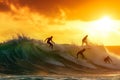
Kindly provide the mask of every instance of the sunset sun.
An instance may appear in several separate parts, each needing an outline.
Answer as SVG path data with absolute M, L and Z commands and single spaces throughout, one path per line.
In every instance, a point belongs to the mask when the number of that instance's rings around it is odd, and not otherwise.
M 113 22 L 113 21 L 110 17 L 106 16 L 103 17 L 99 20 L 96 21 L 95 24 L 100 27 L 104 29 L 107 29 L 105 28 L 109 29 L 111 25 Z
M 94 36 L 101 36 L 105 37 L 109 36 L 109 33 L 112 32 L 114 26 L 112 25 L 114 25 L 114 21 L 108 16 L 105 16 L 95 21 L 91 22 L 91 26 L 90 24 L 91 27 L 87 30 L 89 34 L 93 35 Z
M 113 21 L 110 17 L 106 16 L 104 17 L 99 20 L 95 22 L 96 28 L 94 28 L 98 30 L 96 31 L 99 31 L 101 33 L 105 33 L 106 35 L 110 34 L 108 33 L 111 32 L 113 27 L 114 22 Z

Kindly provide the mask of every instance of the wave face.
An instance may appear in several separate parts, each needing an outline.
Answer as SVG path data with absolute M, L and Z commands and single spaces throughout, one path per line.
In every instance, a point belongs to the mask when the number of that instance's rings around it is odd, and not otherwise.
M 28 38 L 19 36 L 18 39 L 14 39 L 0 44 L 0 71 L 1 73 L 10 74 L 24 74 L 43 73 L 52 73 L 61 74 L 65 74 L 65 72 L 72 74 L 74 72 L 77 73 L 93 73 L 97 70 L 100 69 L 104 71 L 106 70 L 115 69 L 120 69 L 120 64 L 118 64 L 120 60 L 114 56 L 110 55 L 108 51 L 103 47 L 105 46 L 99 46 L 92 44 L 89 46 L 85 46 L 83 47 L 75 45 L 65 44 L 56 44 L 54 45 L 54 49 L 50 49 L 47 44 L 41 41 L 33 40 L 32 40 Z M 83 48 L 87 48 L 85 52 L 84 53 L 86 60 L 81 58 L 80 54 L 78 60 L 76 57 L 76 53 Z M 115 64 L 108 64 L 104 63 L 103 58 L 107 56 L 108 54 L 112 59 L 112 60 L 116 62 Z M 71 71 L 73 72 L 71 73 Z

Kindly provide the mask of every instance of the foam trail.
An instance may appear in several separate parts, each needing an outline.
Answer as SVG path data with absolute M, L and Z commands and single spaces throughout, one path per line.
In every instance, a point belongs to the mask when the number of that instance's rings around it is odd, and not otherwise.
M 120 69 L 120 67 L 117 67 L 120 66 L 120 62 L 119 64 L 120 59 L 119 59 L 115 56 L 114 56 L 102 45 L 98 46 L 100 45 L 93 44 L 89 46 L 89 50 L 88 48 L 87 51 L 84 53 L 88 60 L 89 60 L 98 65 L 108 68 L 116 69 Z M 107 63 L 104 62 L 104 58 L 107 56 L 110 56 L 113 61 L 111 64 Z M 118 66 L 116 66 L 116 65 L 117 65 Z

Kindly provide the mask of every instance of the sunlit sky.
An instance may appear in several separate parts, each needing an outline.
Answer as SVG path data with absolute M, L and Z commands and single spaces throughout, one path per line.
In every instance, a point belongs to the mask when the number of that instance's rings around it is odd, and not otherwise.
M 17 35 L 18 34 L 23 34 L 32 38 L 37 39 L 43 40 L 47 37 L 51 36 L 52 34 L 54 42 L 59 43 L 70 43 L 81 44 L 81 39 L 86 35 L 88 35 L 88 39 L 93 42 L 98 43 L 100 43 L 106 45 L 120 45 L 120 1 L 118 0 L 0 0 L 0 42 L 2 42 L 11 39 Z

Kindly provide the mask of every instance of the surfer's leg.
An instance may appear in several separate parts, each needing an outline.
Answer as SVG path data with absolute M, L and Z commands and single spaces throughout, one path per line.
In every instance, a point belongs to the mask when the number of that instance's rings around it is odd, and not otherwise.
M 110 58 L 111 63 L 112 61 L 112 59 Z
M 85 41 L 86 45 L 88 45 L 87 41 Z
M 110 61 L 107 57 L 107 63 L 110 63 Z
M 50 45 L 50 42 L 48 40 L 47 43 L 48 44 Z
M 51 48 L 53 49 L 53 44 L 51 44 Z
M 48 43 L 50 44 L 49 47 L 51 47 L 53 50 L 53 44 L 52 43 Z
M 109 63 L 108 59 L 106 59 L 106 63 Z
M 46 42 L 50 45 L 48 46 L 51 47 L 51 43 L 50 42 Z
M 112 61 L 109 57 L 109 63 L 112 63 Z
M 82 52 L 81 54 L 83 59 L 84 58 L 85 58 Z
M 104 62 L 107 63 L 107 61 L 108 60 L 104 59 Z

